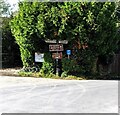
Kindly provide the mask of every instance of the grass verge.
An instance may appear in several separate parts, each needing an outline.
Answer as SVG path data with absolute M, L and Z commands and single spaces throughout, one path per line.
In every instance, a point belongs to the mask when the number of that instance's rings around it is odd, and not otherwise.
M 71 75 L 69 75 L 65 77 L 61 77 L 51 73 L 52 74 L 47 75 L 49 74 L 43 75 L 41 75 L 40 72 L 33 72 L 35 73 L 31 72 L 20 72 L 22 71 L 18 72 L 19 76 L 25 77 L 29 77 L 42 78 L 46 78 L 59 79 L 72 80 L 86 80 L 85 76 L 81 76 L 79 77 Z
M 51 73 L 49 74 L 42 74 L 39 72 L 26 72 L 20 71 L 19 73 L 18 71 L 18 76 L 27 77 L 43 78 L 45 78 L 58 79 L 73 80 L 120 80 L 120 75 L 98 75 L 88 76 L 80 75 L 76 76 L 72 75 L 62 76 L 61 77 Z

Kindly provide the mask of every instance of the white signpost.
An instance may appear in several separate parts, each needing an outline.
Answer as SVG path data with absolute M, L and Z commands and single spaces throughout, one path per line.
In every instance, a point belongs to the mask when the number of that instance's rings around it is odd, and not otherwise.
M 44 41 L 47 43 L 57 43 L 57 41 L 55 40 L 48 40 L 50 39 Z
M 58 40 L 58 41 L 54 39 L 55 40 L 51 40 L 49 39 L 44 41 L 47 43 L 57 43 L 64 44 L 68 44 L 68 40 Z
M 67 44 L 68 44 L 68 40 L 59 40 L 58 43 Z

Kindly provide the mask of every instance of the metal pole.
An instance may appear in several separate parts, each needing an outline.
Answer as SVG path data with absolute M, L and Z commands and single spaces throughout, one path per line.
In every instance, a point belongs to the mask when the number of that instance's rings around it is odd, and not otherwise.
M 68 59 L 70 59 L 70 56 L 68 54 Z
M 56 59 L 56 75 L 59 75 L 59 71 L 58 64 L 58 59 Z

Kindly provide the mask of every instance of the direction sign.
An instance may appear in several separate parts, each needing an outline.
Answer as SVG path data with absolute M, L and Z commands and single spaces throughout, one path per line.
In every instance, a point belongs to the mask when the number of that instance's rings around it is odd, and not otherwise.
M 59 40 L 59 43 L 66 44 L 68 44 L 68 40 Z
M 68 50 L 66 51 L 67 55 L 71 55 L 71 50 Z
M 44 41 L 47 43 L 57 43 L 57 41 L 55 40 L 48 40 L 50 39 Z
M 49 51 L 63 51 L 63 45 L 61 44 L 55 44 L 53 45 L 49 45 Z
M 52 58 L 55 59 L 62 59 L 62 52 L 58 53 L 52 53 Z
M 60 40 L 58 41 L 54 39 L 55 40 L 51 40 L 49 39 L 44 41 L 47 43 L 57 43 L 64 44 L 68 44 L 68 40 Z

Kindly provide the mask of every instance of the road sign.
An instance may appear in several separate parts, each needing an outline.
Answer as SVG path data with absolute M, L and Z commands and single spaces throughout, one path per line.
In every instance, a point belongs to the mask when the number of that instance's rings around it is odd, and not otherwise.
M 57 41 L 55 40 L 45 40 L 46 43 L 57 43 Z
M 35 62 L 44 62 L 44 54 L 43 53 L 35 52 Z
M 52 58 L 55 59 L 62 59 L 62 52 L 58 53 L 52 53 Z
M 59 40 L 59 43 L 66 44 L 68 44 L 68 40 Z
M 49 45 L 49 51 L 63 51 L 63 45 L 61 44 L 55 44 L 53 45 Z
M 67 55 L 71 55 L 71 50 L 68 50 L 66 51 Z

